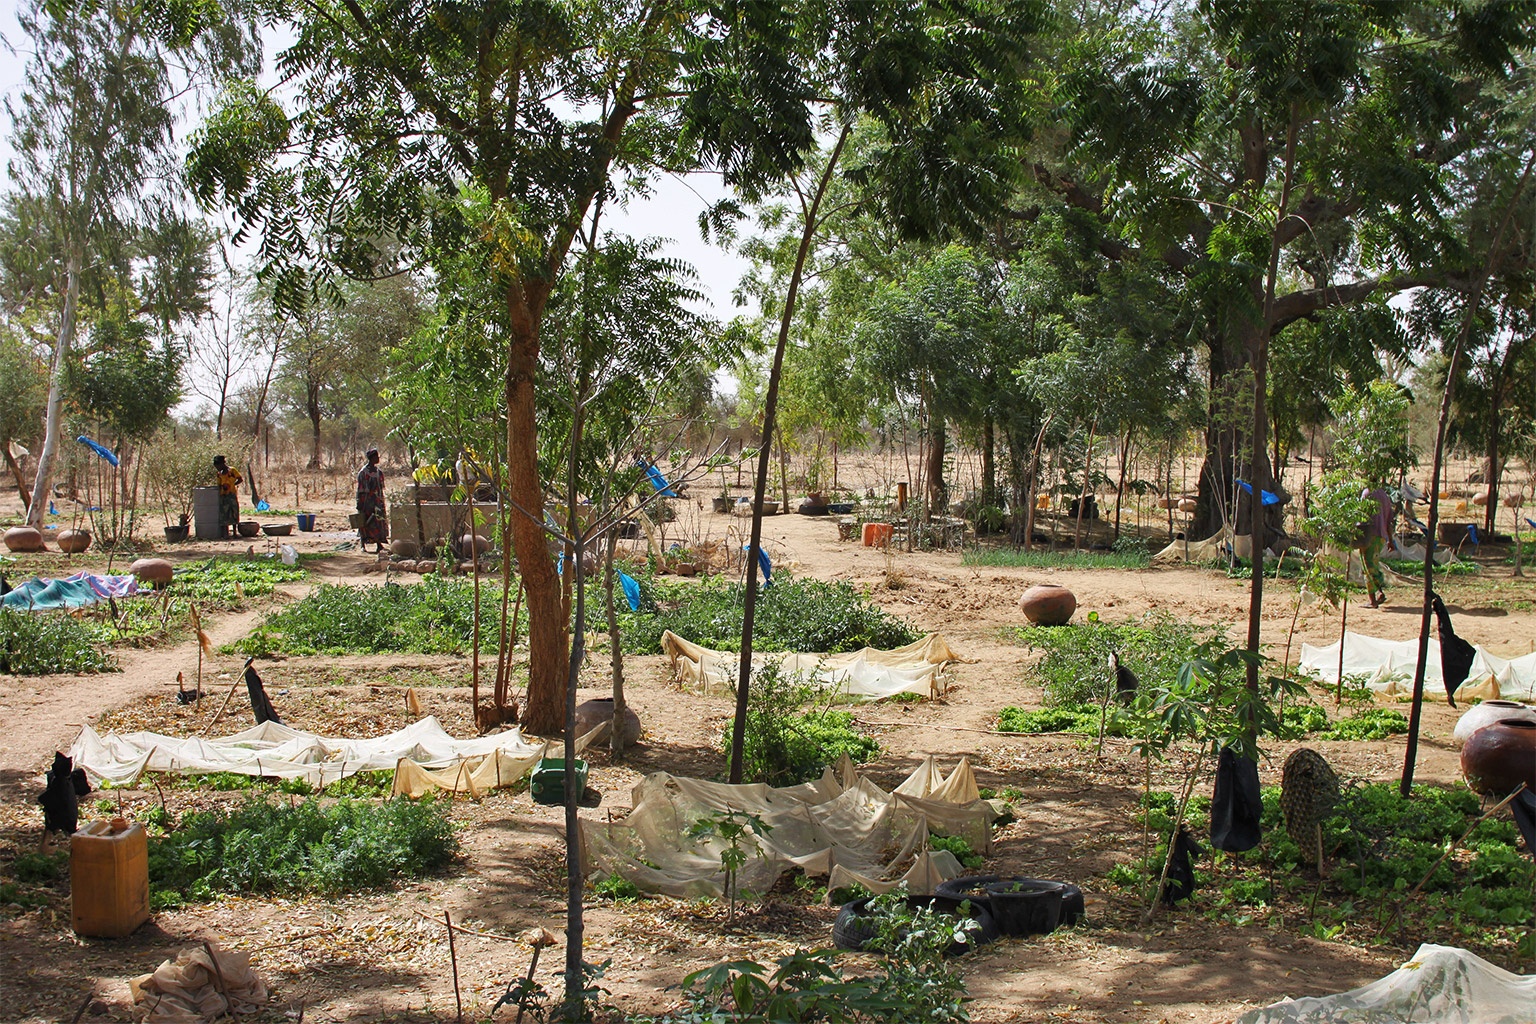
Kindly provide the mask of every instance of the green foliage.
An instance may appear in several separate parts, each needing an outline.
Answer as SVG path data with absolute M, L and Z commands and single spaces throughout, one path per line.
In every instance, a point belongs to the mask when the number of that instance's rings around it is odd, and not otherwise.
M 816 778 L 846 752 L 854 763 L 867 762 L 880 752 L 879 744 L 872 738 L 854 730 L 851 713 L 814 705 L 822 694 L 783 673 L 778 663 L 769 662 L 754 674 L 750 690 L 743 750 L 743 779 L 778 786 L 793 785 Z M 729 756 L 732 730 L 728 722 L 721 739 L 722 751 Z
M 1078 708 L 1099 705 L 1113 684 L 1107 665 L 1110 653 L 1118 652 L 1121 664 L 1134 671 L 1144 688 L 1167 684 L 1177 677 L 1180 666 L 1202 640 L 1221 634 L 1221 627 L 1206 627 L 1162 613 L 1154 613 L 1133 621 L 1109 622 L 1090 615 L 1087 621 L 1049 628 L 1023 627 L 1018 630 L 1019 643 L 1045 652 L 1040 662 L 1029 671 L 1045 687 L 1044 703 L 1049 707 L 1059 705 Z
M 277 652 L 293 654 L 460 653 L 468 650 L 473 637 L 474 589 L 471 581 L 428 574 L 417 583 L 404 585 L 391 582 L 378 586 L 323 585 L 307 597 L 270 616 L 254 632 L 234 645 L 236 652 L 256 656 Z M 481 647 L 497 645 L 500 587 L 481 585 Z
M 1389 380 L 1376 380 L 1363 388 L 1349 387 L 1329 405 L 1334 418 L 1333 457 L 1346 473 L 1377 486 L 1395 483 L 1416 462 L 1417 454 L 1410 441 L 1408 426 L 1409 396 L 1403 387 Z
M 112 661 L 102 648 L 108 637 L 101 627 L 81 618 L 59 611 L 36 613 L 0 607 L 0 674 L 38 675 L 108 671 Z
M 357 772 L 332 781 L 319 790 L 304 778 L 276 778 L 228 772 L 214 772 L 192 775 L 171 775 L 166 782 L 170 787 L 190 790 L 276 792 L 301 796 L 321 794 L 330 797 L 376 798 L 388 795 L 393 789 L 393 770 Z
M 1316 926 L 1350 938 L 1397 941 L 1405 931 L 1507 955 L 1536 922 L 1530 894 L 1536 882 L 1536 865 L 1517 848 L 1519 834 L 1507 814 L 1483 821 L 1472 830 L 1463 847 L 1430 872 L 1447 848 L 1462 836 L 1483 811 L 1477 796 L 1464 788 L 1415 787 L 1411 799 L 1401 799 L 1395 783 L 1372 783 L 1346 789 L 1334 813 L 1324 824 L 1324 845 L 1331 867 L 1321 886 L 1304 871 L 1301 852 L 1284 830 L 1278 787 L 1264 787 L 1261 826 L 1266 841 L 1254 850 L 1224 858 L 1219 887 L 1196 896 L 1196 904 L 1217 917 L 1247 922 L 1307 918 Z M 1143 803 L 1143 815 L 1153 832 L 1167 830 L 1177 798 L 1161 791 Z M 1121 864 L 1106 877 L 1117 886 L 1133 887 L 1141 881 L 1135 865 Z M 1191 803 L 1190 827 L 1197 832 L 1208 827 L 1209 800 L 1199 799 Z M 1429 880 L 1411 901 L 1407 895 L 1428 874 Z M 1209 887 L 1214 877 L 1201 872 L 1201 884 Z
M 1434 569 L 1435 577 L 1469 576 L 1476 575 L 1480 572 L 1480 567 L 1477 563 L 1469 561 L 1455 561 L 1442 564 L 1437 562 Z M 1398 559 L 1384 560 L 1382 564 L 1396 574 L 1404 576 L 1414 576 L 1422 578 L 1424 571 L 1423 562 Z
M 605 898 L 617 901 L 624 900 L 633 900 L 641 897 L 641 890 L 632 882 L 617 875 L 607 875 L 600 878 L 587 889 L 593 896 Z
M 1095 551 L 1056 551 L 1032 549 L 1028 550 L 1005 547 L 969 547 L 962 552 L 962 564 L 980 566 L 1040 568 L 1125 569 L 1143 568 L 1150 564 L 1150 555 L 1144 546 L 1138 543 L 1124 549 L 1107 552 Z
M 224 556 L 180 566 L 176 569 L 174 593 L 177 597 L 190 600 L 199 606 L 216 605 L 233 608 L 241 604 L 243 599 L 271 595 L 278 585 L 303 580 L 309 574 L 301 565 L 287 566 L 276 560 L 256 560 Z
M 693 821 L 686 835 L 695 841 L 717 839 L 722 843 L 719 859 L 725 878 L 725 889 L 728 899 L 728 924 L 734 921 L 737 892 L 737 873 L 749 858 L 751 852 L 761 849 L 759 840 L 775 827 L 763 821 L 759 815 L 737 810 L 725 810 L 712 813 Z
M 1366 708 L 1349 717 L 1339 720 L 1325 732 L 1319 734 L 1319 739 L 1373 741 L 1381 740 L 1393 735 L 1402 734 L 1408 732 L 1408 719 L 1396 710 L 1380 708 Z
M 754 619 L 754 650 L 840 653 L 864 647 L 892 648 L 913 642 L 921 636 L 910 625 L 866 602 L 850 583 L 791 578 L 783 572 L 774 574 L 773 585 L 759 594 Z M 668 630 L 691 641 L 718 650 L 740 650 L 744 587 L 713 581 L 676 590 L 678 604 L 672 609 L 627 616 L 622 627 L 627 651 L 638 654 L 661 653 L 661 635 Z
M 985 862 L 983 857 L 975 851 L 965 838 L 958 836 L 945 836 L 932 834 L 927 838 L 931 851 L 945 850 L 955 856 L 964 869 L 973 870 L 981 868 Z
M 67 871 L 70 859 L 69 853 L 65 851 L 46 853 L 32 851 L 18 855 L 11 865 L 12 872 L 19 881 L 31 883 L 44 883 L 54 881 Z
M 429 798 L 420 801 L 394 800 L 378 803 L 344 800 L 323 805 L 313 798 L 293 805 L 251 797 L 242 807 L 188 813 L 174 831 L 150 841 L 149 874 L 159 905 L 209 898 L 216 892 L 236 892 L 296 894 L 312 892 L 331 895 L 385 886 L 398 878 L 420 876 L 449 863 L 459 846 L 445 806 Z
M 908 910 L 899 891 L 874 898 L 869 905 L 875 934 L 871 944 L 882 957 L 881 971 L 845 977 L 838 967 L 834 950 L 798 951 L 767 965 L 749 960 L 728 961 L 684 977 L 685 1007 L 662 1017 L 636 1019 L 634 1024 L 787 1024 L 813 1021 L 828 1024 L 962 1024 L 968 1020 L 964 979 L 945 957 L 949 947 L 976 927 L 972 920 L 924 909 Z
M 1016 706 L 1006 706 L 999 711 L 998 729 L 1003 732 L 1034 733 L 1064 732 L 1098 735 L 1101 714 L 1097 706 L 1057 704 L 1043 709 L 1030 711 Z M 1106 729 L 1109 735 L 1125 735 L 1122 730 Z

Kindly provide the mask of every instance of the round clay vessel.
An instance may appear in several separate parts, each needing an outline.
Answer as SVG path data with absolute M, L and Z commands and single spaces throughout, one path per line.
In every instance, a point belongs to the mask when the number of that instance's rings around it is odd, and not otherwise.
M 1461 767 L 1470 787 L 1475 791 L 1488 796 L 1503 797 L 1523 783 L 1531 790 L 1536 790 L 1536 722 L 1514 719 L 1500 719 L 1478 729 L 1466 743 L 1461 752 Z
M 1179 500 L 1178 507 L 1179 511 L 1186 513 L 1194 513 L 1198 506 L 1196 499 L 1186 499 Z
M 84 552 L 90 547 L 92 540 L 92 535 L 89 531 L 81 529 L 62 530 L 55 538 L 60 551 L 70 554 L 76 554 Z
M 26 526 L 19 526 L 6 530 L 3 539 L 6 546 L 11 552 L 32 552 L 46 550 L 41 532 L 34 528 Z
M 604 722 L 611 722 L 614 716 L 614 700 L 610 698 L 595 698 L 579 704 L 575 710 L 577 737 L 584 735 Z M 636 742 L 640 737 L 642 730 L 641 722 L 633 707 L 626 703 L 623 732 L 623 745 L 627 746 Z
M 470 534 L 466 533 L 460 537 L 460 552 L 466 557 L 470 557 L 472 550 L 475 557 L 488 552 L 492 546 L 491 541 L 486 537 L 476 534 Z
M 1031 623 L 1044 626 L 1064 625 L 1070 620 L 1077 606 L 1075 595 L 1067 588 L 1054 584 L 1042 584 L 1028 588 L 1020 598 L 1019 608 Z
M 259 534 L 261 527 L 260 523 L 255 521 L 241 521 L 236 524 L 237 532 L 241 537 L 250 538 L 257 536 Z
M 406 538 L 398 538 L 390 542 L 389 549 L 392 554 L 403 559 L 413 559 L 419 554 L 419 547 L 416 541 Z
M 1476 731 L 1489 724 L 1502 719 L 1520 719 L 1536 721 L 1536 710 L 1518 702 L 1501 700 L 1488 700 L 1475 705 L 1462 714 L 1454 729 L 1453 738 L 1456 747 L 1466 743 Z
M 142 583 L 150 583 L 158 585 L 168 584 L 173 580 L 173 565 L 165 559 L 153 558 L 143 558 L 135 561 L 128 568 L 129 573 L 133 575 Z

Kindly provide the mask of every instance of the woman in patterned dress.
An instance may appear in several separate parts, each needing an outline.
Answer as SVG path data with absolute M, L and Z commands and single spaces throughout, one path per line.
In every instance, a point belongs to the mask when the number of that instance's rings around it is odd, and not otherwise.
M 356 508 L 363 518 L 359 531 L 363 551 L 367 551 L 366 544 L 375 543 L 377 552 L 381 553 L 388 534 L 387 521 L 385 517 L 384 476 L 379 466 L 380 457 L 377 449 L 369 449 L 366 454 L 366 464 L 357 476 Z

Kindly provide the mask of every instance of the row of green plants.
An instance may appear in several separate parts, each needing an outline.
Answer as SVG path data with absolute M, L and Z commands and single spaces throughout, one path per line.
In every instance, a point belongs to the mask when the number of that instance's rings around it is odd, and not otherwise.
M 177 567 L 172 591 L 177 598 L 193 601 L 199 608 L 212 607 L 231 609 L 239 607 L 248 599 L 267 596 L 273 593 L 279 585 L 302 581 L 309 575 L 303 564 L 289 566 L 276 559 L 255 559 L 226 556 L 216 556 Z
M 445 804 L 429 798 L 415 801 L 401 799 L 379 802 L 345 799 L 323 803 L 313 797 L 293 804 L 251 795 L 241 806 L 186 813 L 173 828 L 169 816 L 158 808 L 146 818 L 155 828 L 149 844 L 150 904 L 158 909 L 209 899 L 222 892 L 331 895 L 386 886 L 402 878 L 421 877 L 449 864 L 460 845 Z
M 473 583 L 463 579 L 429 573 L 416 584 L 369 586 L 324 585 L 305 598 L 275 613 L 230 649 L 249 656 L 283 654 L 463 653 L 472 645 L 475 601 Z M 921 635 L 904 621 L 877 608 L 849 583 L 792 578 L 781 572 L 761 594 L 756 609 L 754 641 L 757 650 L 843 652 L 866 646 L 893 647 L 916 641 Z M 663 582 L 646 573 L 636 573 L 641 590 L 640 610 L 631 612 L 622 596 L 621 632 L 627 654 L 660 654 L 662 635 L 669 630 L 710 648 L 740 649 L 744 587 L 717 579 L 683 584 Z M 498 585 L 485 582 L 480 589 L 480 628 L 483 648 L 496 646 L 502 595 Z M 607 630 L 602 601 L 589 601 L 588 629 Z
M 1110 551 L 1047 550 L 994 546 L 981 546 L 967 547 L 962 553 L 962 565 L 984 567 L 1105 569 L 1127 569 L 1146 568 L 1150 563 L 1150 554 L 1144 543 L 1127 536 Z
M 767 662 L 754 673 L 749 691 L 743 746 L 743 780 L 784 787 L 816 779 L 846 753 L 855 764 L 871 761 L 881 752 L 879 742 L 855 728 L 852 714 L 835 706 L 835 693 L 810 686 L 794 674 L 784 672 L 779 663 Z M 726 723 L 720 739 L 720 749 L 729 760 L 733 720 Z
M 234 651 L 251 657 L 276 653 L 294 654 L 465 653 L 473 643 L 475 607 L 473 582 L 429 573 L 409 586 L 391 582 L 376 586 L 322 585 L 305 598 L 267 617 L 252 633 L 231 645 Z M 480 627 L 483 647 L 497 645 L 501 599 L 500 586 L 482 585 L 480 593 Z
M 1480 799 L 1468 789 L 1416 786 L 1408 800 L 1400 797 L 1394 783 L 1370 783 L 1346 788 L 1324 827 L 1323 846 L 1329 866 L 1319 879 L 1283 826 L 1278 787 L 1263 787 L 1262 843 L 1243 854 L 1219 854 L 1196 865 L 1196 891 L 1188 906 L 1217 919 L 1236 924 L 1288 924 L 1316 937 L 1361 942 L 1387 941 L 1409 946 L 1427 934 L 1496 956 L 1536 957 L 1536 864 L 1518 849 L 1518 831 L 1507 812 L 1480 822 Z M 1113 867 L 1105 878 L 1114 885 L 1145 896 L 1167 856 L 1164 841 L 1146 857 Z M 1143 799 L 1137 820 L 1154 835 L 1172 835 L 1178 800 L 1174 793 L 1154 792 Z M 1209 829 L 1209 799 L 1193 799 L 1184 820 L 1193 833 Z
M 999 711 L 998 730 L 1012 733 L 1066 733 L 1122 737 L 1139 735 L 1139 721 L 1130 710 L 1118 706 L 1058 705 L 1036 710 L 1007 705 Z M 1408 720 L 1401 712 L 1386 708 L 1365 708 L 1343 718 L 1331 721 L 1323 708 L 1311 703 L 1292 703 L 1279 714 L 1280 727 L 1276 739 L 1299 739 L 1305 736 L 1318 740 L 1376 741 L 1407 732 Z
M 112 660 L 104 648 L 111 638 L 110 628 L 95 620 L 64 612 L 33 612 L 0 607 L 0 674 L 30 675 L 101 672 L 112 668 Z

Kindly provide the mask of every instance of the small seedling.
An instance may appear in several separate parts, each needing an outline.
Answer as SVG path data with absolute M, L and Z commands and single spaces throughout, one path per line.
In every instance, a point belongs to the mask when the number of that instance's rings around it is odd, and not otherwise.
M 737 810 L 716 811 L 696 820 L 689 829 L 688 837 L 697 840 L 720 839 L 725 845 L 720 854 L 720 861 L 725 877 L 725 888 L 728 900 L 727 926 L 734 924 L 738 870 L 747 860 L 750 853 L 760 849 L 759 839 L 774 828 L 763 821 L 759 815 Z

